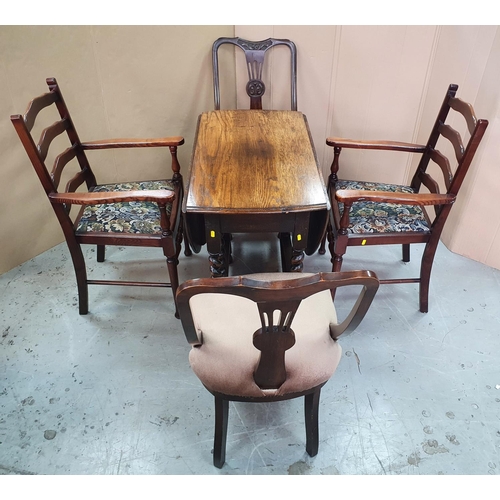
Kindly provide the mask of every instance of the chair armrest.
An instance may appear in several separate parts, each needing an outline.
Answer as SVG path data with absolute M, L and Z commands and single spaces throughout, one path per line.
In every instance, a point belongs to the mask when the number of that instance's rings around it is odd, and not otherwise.
M 415 193 L 400 193 L 380 191 L 354 190 L 338 190 L 335 194 L 336 201 L 350 205 L 355 202 L 368 201 L 409 205 L 434 205 L 453 204 L 457 196 L 451 194 Z
M 126 138 L 111 139 L 85 142 L 81 143 L 82 148 L 85 150 L 108 149 L 119 148 L 151 147 L 175 147 L 184 144 L 184 138 L 180 136 L 172 136 L 174 137 L 156 138 L 144 138 L 140 139 Z
M 176 196 L 174 192 L 167 190 L 144 190 L 140 191 L 125 191 L 103 192 L 79 193 L 50 193 L 49 197 L 52 202 L 63 204 L 90 205 L 104 204 L 125 202 L 144 201 L 155 202 L 162 206 L 172 202 Z
M 350 333 L 356 329 L 365 316 L 369 308 L 378 289 L 380 283 L 376 274 L 371 271 L 352 271 L 352 273 L 364 273 L 364 276 L 360 276 L 359 284 L 363 285 L 356 302 L 347 317 L 340 323 L 336 325 L 330 325 L 330 336 L 336 341 L 343 333 Z M 340 284 L 337 288 L 344 286 L 344 284 Z M 343 274 L 339 272 L 334 274 Z M 345 283 L 347 286 L 349 283 Z
M 378 150 L 387 150 L 407 152 L 418 153 L 423 153 L 425 150 L 425 145 L 402 142 L 391 141 L 371 140 L 354 140 L 336 137 L 332 137 L 326 139 L 326 144 L 333 147 Z
M 189 303 L 190 298 L 197 294 L 204 293 L 215 293 L 230 294 L 245 297 L 256 302 L 260 301 L 275 303 L 282 301 L 299 301 L 318 292 L 351 285 L 359 285 L 363 287 L 356 303 L 348 316 L 340 325 L 330 325 L 330 335 L 336 340 L 342 333 L 353 331 L 363 319 L 374 297 L 379 285 L 379 281 L 374 271 L 362 271 L 351 271 L 320 273 L 308 276 L 301 276 L 299 272 L 297 279 L 264 281 L 256 280 L 242 276 L 211 278 L 199 278 L 186 281 L 179 286 L 176 295 L 176 300 L 179 314 L 187 341 L 193 346 L 199 346 L 203 344 L 203 332 L 197 333 Z

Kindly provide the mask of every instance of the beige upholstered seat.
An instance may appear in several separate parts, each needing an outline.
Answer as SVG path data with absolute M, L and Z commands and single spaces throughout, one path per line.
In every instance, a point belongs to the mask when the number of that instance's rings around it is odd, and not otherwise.
M 369 271 L 353 271 L 342 273 L 285 273 L 255 274 L 237 277 L 198 279 L 182 283 L 177 294 L 177 304 L 187 340 L 192 346 L 189 357 L 191 367 L 204 385 L 215 397 L 214 465 L 220 468 L 224 465 L 228 414 L 228 401 L 270 402 L 305 396 L 306 450 L 310 456 L 316 456 L 318 449 L 318 411 L 321 388 L 335 372 L 341 358 L 341 348 L 336 339 L 344 332 L 354 330 L 367 312 L 378 286 L 378 278 Z M 346 319 L 339 324 L 330 291 L 347 285 L 360 285 L 362 289 L 359 297 Z
M 192 348 L 189 358 L 192 369 L 209 390 L 230 395 L 250 397 L 283 396 L 287 394 L 301 392 L 326 382 L 335 372 L 341 356 L 341 347 L 330 335 L 330 324 L 337 324 L 337 318 L 329 290 L 325 290 L 304 299 L 297 310 L 293 323 L 293 330 L 295 334 L 295 345 L 285 353 L 285 363 L 288 377 L 281 387 L 274 389 L 260 389 L 254 381 L 253 374 L 259 361 L 260 351 L 253 345 L 252 335 L 261 325 L 257 304 L 248 298 L 225 294 L 202 294 L 191 297 L 190 304 L 196 328 L 203 337 L 203 344 Z M 248 274 L 245 278 L 267 281 L 290 279 L 297 279 L 297 273 Z M 305 273 L 301 276 L 312 276 Z

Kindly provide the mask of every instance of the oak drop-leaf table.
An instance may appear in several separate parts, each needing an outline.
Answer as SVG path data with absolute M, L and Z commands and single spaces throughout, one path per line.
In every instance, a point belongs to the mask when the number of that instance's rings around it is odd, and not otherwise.
M 324 181 L 319 169 L 313 143 L 305 114 L 295 111 L 259 110 L 217 110 L 202 113 L 198 121 L 187 191 L 183 205 L 188 235 L 192 248 L 197 253 L 206 242 L 213 277 L 227 276 L 231 255 L 230 240 L 233 233 L 274 232 L 280 236 L 282 271 L 302 271 L 304 254 L 310 255 L 317 250 L 327 223 L 329 204 Z

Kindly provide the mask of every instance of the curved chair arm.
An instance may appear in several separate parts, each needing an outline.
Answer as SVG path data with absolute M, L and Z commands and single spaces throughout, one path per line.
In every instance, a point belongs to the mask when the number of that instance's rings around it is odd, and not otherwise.
M 200 278 L 187 281 L 179 286 L 176 296 L 178 310 L 185 334 L 188 342 L 194 346 L 201 345 L 203 341 L 202 335 L 199 336 L 194 323 L 189 303 L 192 296 L 202 293 L 217 293 L 230 294 L 245 297 L 256 302 L 280 303 L 286 301 L 300 301 L 313 294 L 326 290 L 333 290 L 344 286 L 355 285 L 361 285 L 363 288 L 355 305 L 346 320 L 339 325 L 331 327 L 331 336 L 335 339 L 344 332 L 354 330 L 364 317 L 379 286 L 379 281 L 375 273 L 371 271 L 350 271 L 322 273 L 299 277 L 295 279 L 264 281 L 255 280 L 244 276 L 213 278 Z
M 49 193 L 49 197 L 52 202 L 63 204 L 88 205 L 106 204 L 138 201 L 143 202 L 147 201 L 154 202 L 164 206 L 168 203 L 172 203 L 175 197 L 175 192 L 168 190 L 145 190 L 141 191 L 114 191 L 108 192 L 70 193 Z
M 456 196 L 451 194 L 415 193 L 405 193 L 378 191 L 356 190 L 337 190 L 334 197 L 340 202 L 349 206 L 356 202 L 369 202 L 390 203 L 408 205 L 418 205 L 422 206 L 429 205 L 433 205 L 454 204 Z
M 108 149 L 119 148 L 151 147 L 175 147 L 184 144 L 184 138 L 180 136 L 171 136 L 173 137 L 157 138 L 140 138 L 136 139 L 132 138 L 122 138 L 101 140 L 82 142 L 81 145 L 84 150 Z
M 333 147 L 340 148 L 366 149 L 377 150 L 387 150 L 407 152 L 418 153 L 423 153 L 425 150 L 425 145 L 393 141 L 371 140 L 354 140 L 336 137 L 332 137 L 326 139 L 326 144 Z

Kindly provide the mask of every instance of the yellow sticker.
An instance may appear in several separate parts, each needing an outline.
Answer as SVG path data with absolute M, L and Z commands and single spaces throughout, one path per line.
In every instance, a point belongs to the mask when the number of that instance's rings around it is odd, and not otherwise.
M 211 238 L 215 238 L 215 231 L 211 230 L 210 233 Z
M 297 234 L 297 241 L 301 241 L 302 237 L 301 234 Z
M 361 244 L 362 246 L 365 245 L 367 240 L 365 239 L 363 240 L 362 240 Z

